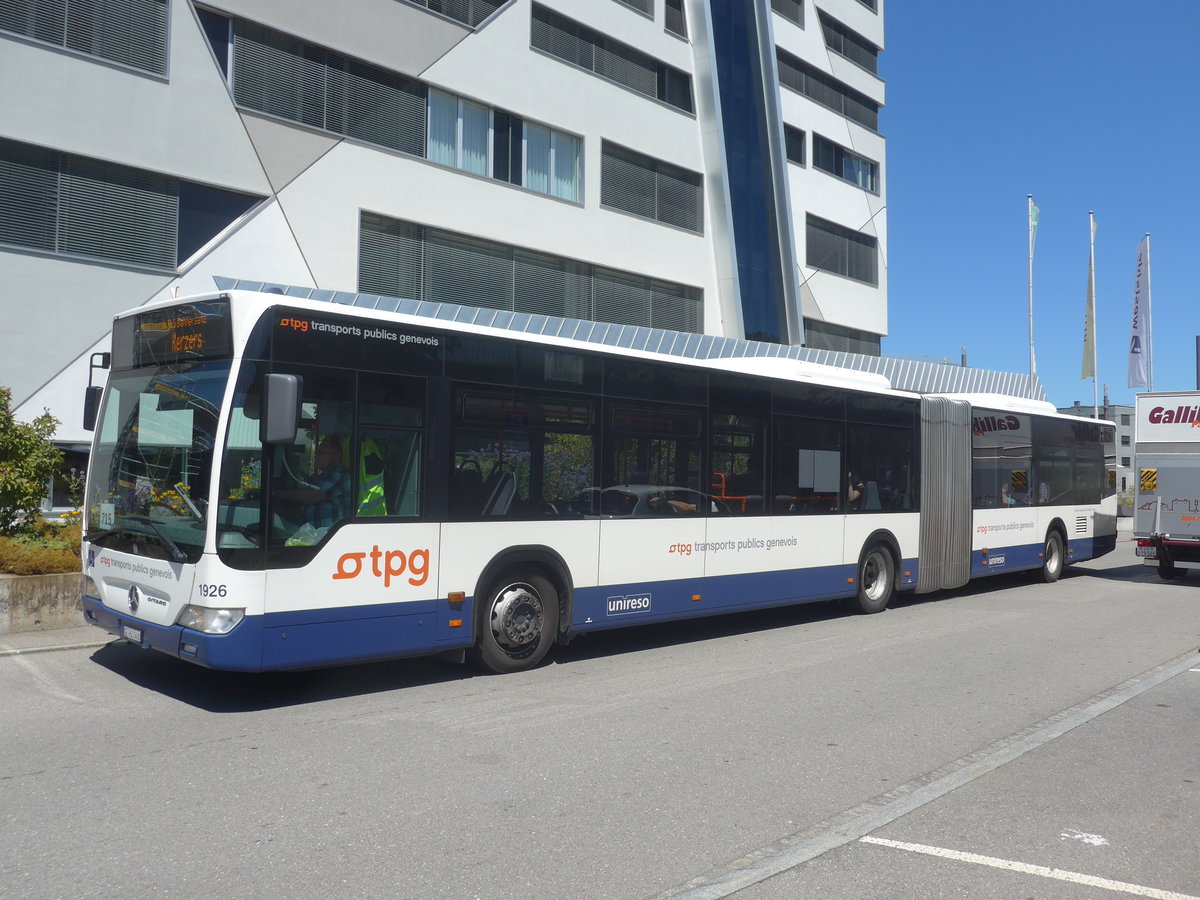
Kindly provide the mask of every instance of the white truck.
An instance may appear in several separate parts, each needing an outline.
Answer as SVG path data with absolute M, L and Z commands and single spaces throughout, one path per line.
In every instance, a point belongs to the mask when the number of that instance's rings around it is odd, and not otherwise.
M 1137 555 L 1148 565 L 1156 565 L 1161 578 L 1170 579 L 1184 577 L 1190 569 L 1200 569 L 1200 391 L 1138 394 L 1136 402 L 1135 465 L 1139 475 L 1135 498 L 1134 537 Z

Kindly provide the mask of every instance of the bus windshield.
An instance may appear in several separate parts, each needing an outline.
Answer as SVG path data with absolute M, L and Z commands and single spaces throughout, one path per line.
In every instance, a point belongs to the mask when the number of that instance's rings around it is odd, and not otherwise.
M 177 562 L 197 562 L 204 547 L 206 511 L 220 408 L 230 369 L 229 360 L 181 364 L 114 374 L 98 425 L 86 500 L 88 539 L 95 545 Z

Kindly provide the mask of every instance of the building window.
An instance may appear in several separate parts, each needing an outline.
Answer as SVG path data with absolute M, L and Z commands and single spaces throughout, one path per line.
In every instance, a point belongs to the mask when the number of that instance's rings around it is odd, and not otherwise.
M 858 0 L 859 3 L 865 7 L 873 12 L 877 13 L 878 9 L 877 4 L 877 0 Z
M 772 0 L 771 5 L 773 10 L 783 17 L 803 27 L 804 23 L 804 13 L 803 0 Z
M 418 81 L 353 59 L 255 24 L 237 20 L 234 24 L 232 83 L 235 101 L 243 107 L 423 157 L 426 141 L 426 87 Z
M 654 16 L 654 4 L 653 0 L 615 0 L 619 3 L 646 15 L 650 17 Z
M 690 76 L 631 47 L 607 37 L 583 25 L 535 3 L 533 7 L 531 41 L 534 48 L 676 108 L 691 113 L 693 108 Z
M 479 175 L 490 175 L 491 115 L 487 107 L 435 89 L 430 89 L 428 96 L 428 160 Z
M 1131 418 L 1129 414 L 1121 414 L 1121 426 L 1129 426 L 1131 423 Z
M 665 0 L 664 4 L 665 12 L 665 30 L 670 33 L 686 39 L 688 35 L 683 0 Z
M 862 36 L 851 30 L 823 12 L 818 11 L 827 48 L 873 73 L 877 73 L 879 48 Z
M 359 291 L 411 299 L 446 302 L 528 313 L 653 327 L 696 333 L 703 332 L 703 292 L 698 288 L 597 266 L 580 261 L 364 212 L 361 216 L 359 252 Z
M 878 130 L 878 104 L 866 96 L 782 50 L 777 50 L 780 84 L 823 105 L 872 130 Z
M 784 124 L 785 150 L 787 161 L 803 166 L 806 162 L 805 145 L 805 132 L 792 126 Z
M 861 156 L 815 133 L 813 139 L 813 163 L 815 167 L 873 193 L 878 193 L 878 164 Z
M 156 74 L 165 75 L 167 70 L 168 9 L 166 0 L 6 0 L 0 0 L 0 29 Z
M 812 349 L 861 354 L 877 357 L 881 355 L 881 335 L 805 318 L 804 322 L 805 334 L 805 346 Z
M 811 268 L 833 273 L 872 285 L 878 286 L 878 266 L 877 239 L 809 214 L 806 223 L 806 253 L 807 265 Z
M 1127 468 L 1131 466 L 1131 458 L 1127 457 L 1122 457 L 1121 463 L 1122 467 L 1126 467 Z M 1126 479 L 1122 479 L 1123 484 Z
M 525 186 L 532 190 L 575 202 L 581 202 L 581 154 L 582 142 L 579 138 L 538 125 L 525 123 L 524 157 L 525 161 Z
M 1120 439 L 1121 446 L 1130 446 L 1131 442 L 1131 439 L 1129 435 L 1122 435 Z
M 228 81 L 233 45 L 233 32 L 232 21 L 228 18 L 205 9 L 197 8 L 196 13 L 224 78 Z
M 505 4 L 509 0 L 406 0 L 415 5 L 426 8 L 474 28 Z
M 703 199 L 701 175 L 604 141 L 602 152 L 601 181 L 601 205 L 699 233 L 703 233 Z
M 243 107 L 416 156 L 466 172 L 514 184 L 574 202 L 582 202 L 582 138 L 530 123 L 516 116 L 272 30 L 236 19 L 232 25 L 232 82 L 236 102 Z M 228 48 L 222 45 L 222 35 L 230 32 L 230 20 L 213 13 L 202 13 L 202 22 L 218 61 L 231 57 Z
M 260 198 L 196 184 L 155 173 L 0 139 L 0 243 L 65 255 L 75 255 L 172 271 L 222 230 L 250 210 Z

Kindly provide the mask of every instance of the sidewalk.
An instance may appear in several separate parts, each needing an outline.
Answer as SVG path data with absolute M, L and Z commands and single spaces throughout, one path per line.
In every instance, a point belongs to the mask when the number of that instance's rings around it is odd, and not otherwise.
M 0 634 L 0 658 L 19 654 L 103 646 L 118 638 L 94 626 L 82 624 L 72 627 Z

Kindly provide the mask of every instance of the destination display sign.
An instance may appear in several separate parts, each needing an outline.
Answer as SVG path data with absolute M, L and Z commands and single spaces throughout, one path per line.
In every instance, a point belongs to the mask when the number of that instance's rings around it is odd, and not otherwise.
M 225 300 L 211 300 L 167 307 L 141 313 L 117 323 L 113 338 L 114 367 L 119 368 L 176 364 L 181 362 L 230 357 L 232 350 L 232 330 L 229 301 Z

